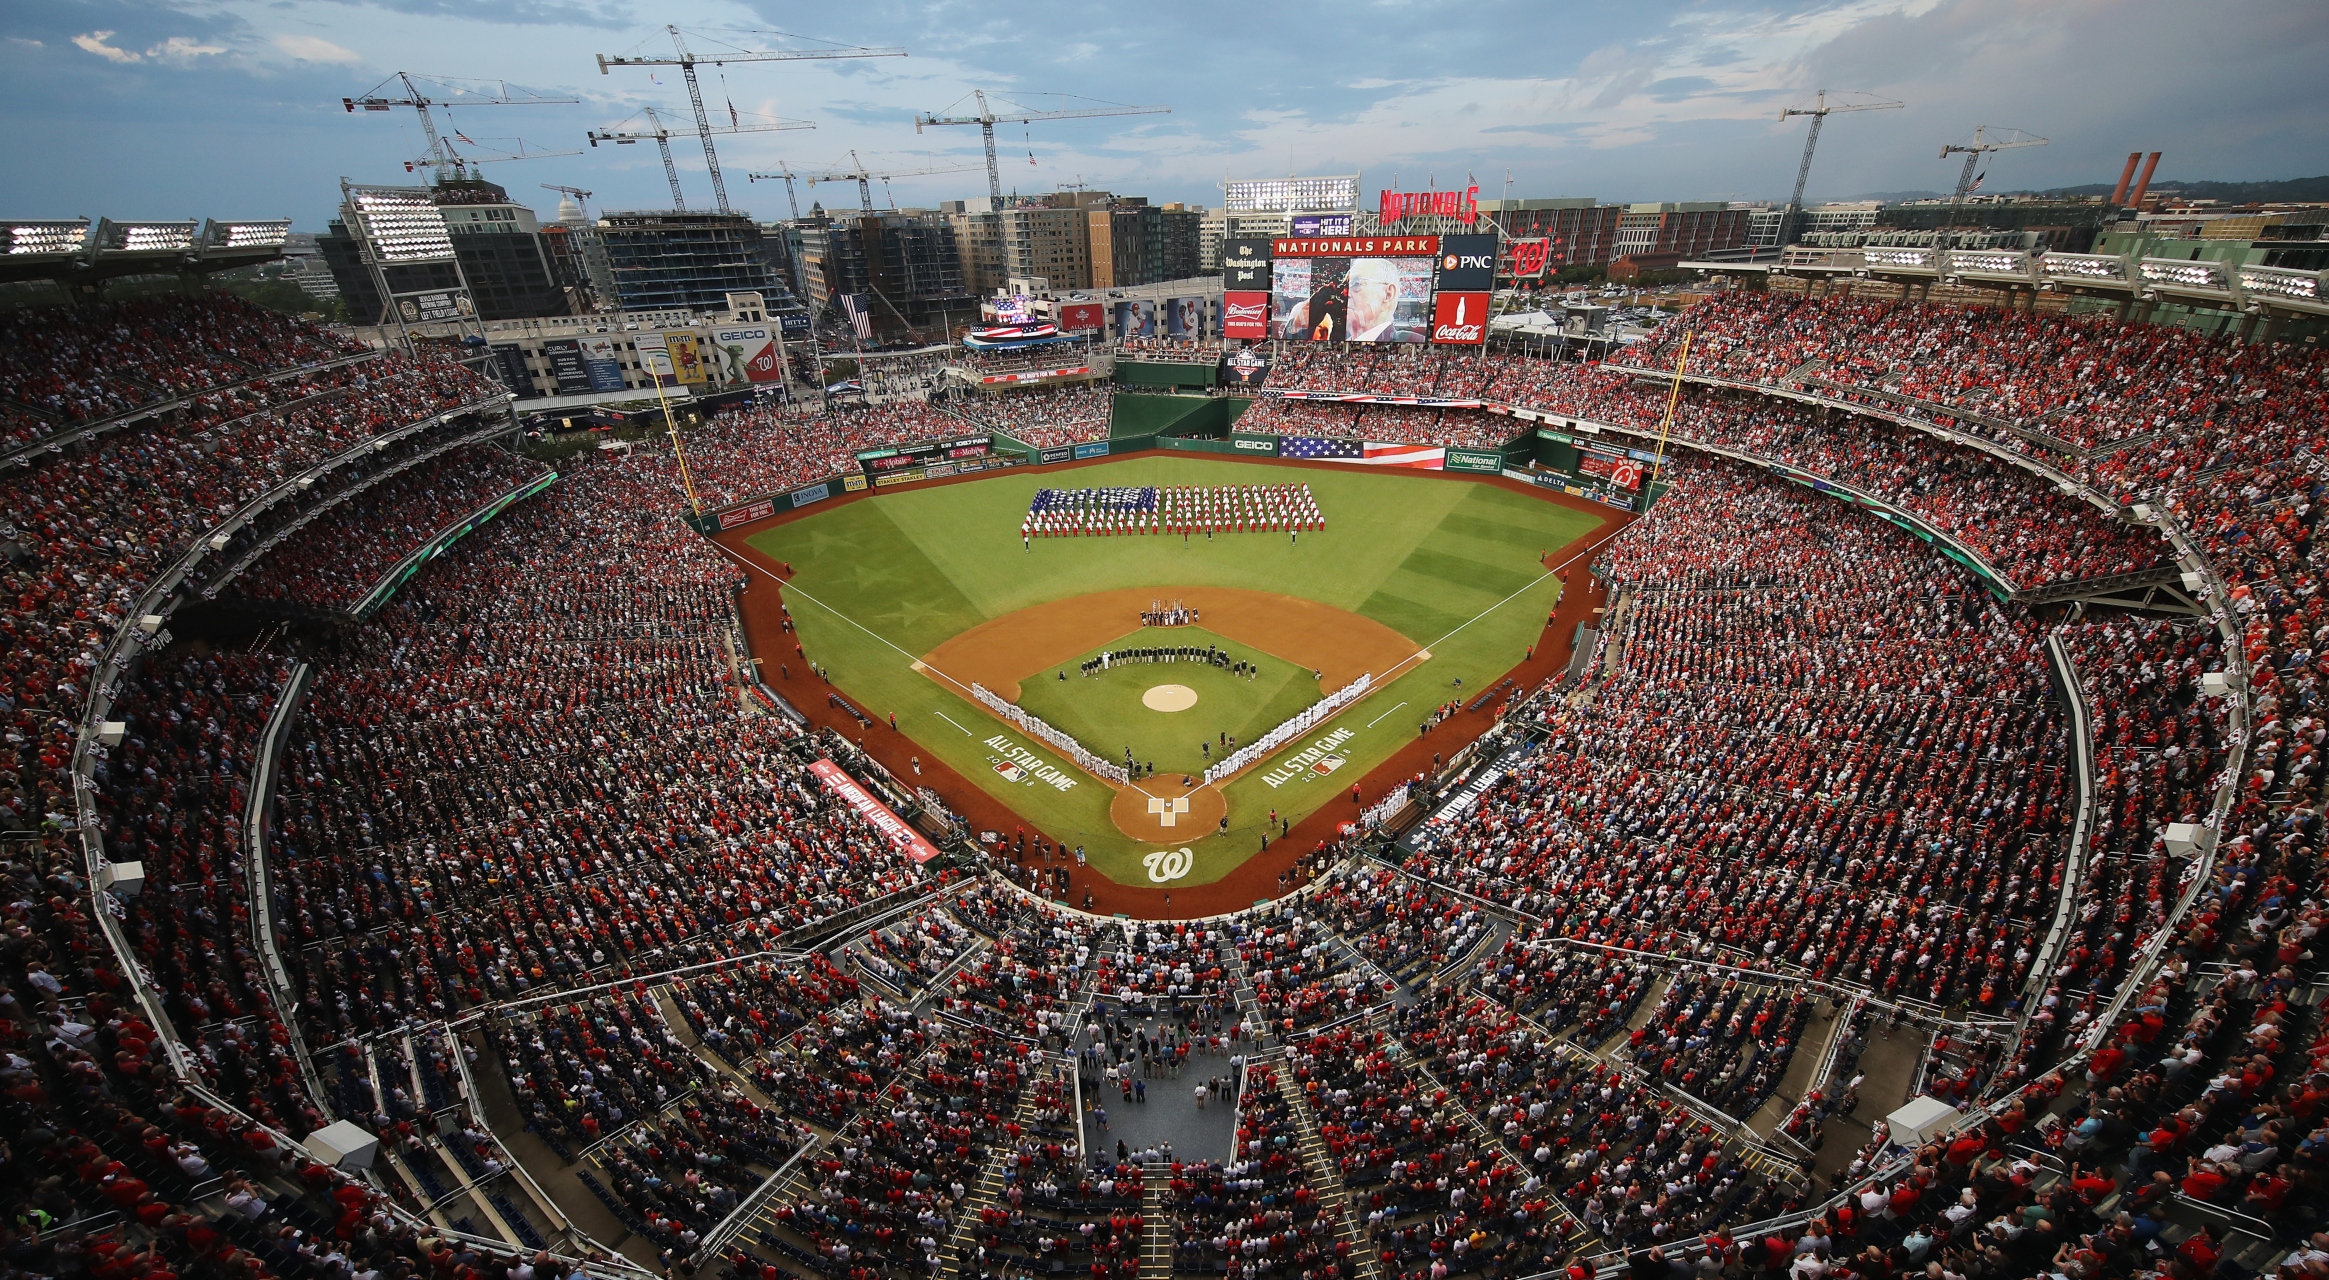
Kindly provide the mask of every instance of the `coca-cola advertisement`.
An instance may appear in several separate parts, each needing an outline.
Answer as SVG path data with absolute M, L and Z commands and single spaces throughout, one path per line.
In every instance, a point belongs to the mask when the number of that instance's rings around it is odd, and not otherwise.
M 1490 294 L 1486 292 L 1442 292 L 1435 295 L 1431 339 L 1436 344 L 1480 344 L 1485 342 Z
M 1223 294 L 1222 313 L 1222 336 L 1229 339 L 1260 340 L 1268 336 L 1270 294 L 1262 291 L 1231 291 Z

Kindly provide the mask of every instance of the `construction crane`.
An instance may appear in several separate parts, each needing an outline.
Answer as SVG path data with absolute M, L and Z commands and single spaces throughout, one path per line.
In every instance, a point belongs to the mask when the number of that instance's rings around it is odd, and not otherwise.
M 473 159 L 461 156 L 439 131 L 432 110 L 440 107 L 498 105 L 565 105 L 579 103 L 578 98 L 549 96 L 499 81 L 465 80 L 419 75 L 398 71 L 360 97 L 343 97 L 345 111 L 387 112 L 401 106 L 416 109 L 428 143 L 424 156 L 405 163 L 408 171 L 421 167 L 433 167 L 439 181 L 468 178 L 470 166 L 486 159 L 513 160 L 576 154 L 580 152 L 526 152 L 520 139 L 520 151 Z M 478 145 L 455 129 L 452 136 L 469 145 Z M 403 89 L 401 96 L 390 93 L 396 85 Z
M 714 130 L 706 113 L 696 70 L 699 63 L 708 61 L 717 68 L 728 62 L 754 62 L 907 56 L 903 48 L 844 47 L 827 50 L 799 51 L 760 51 L 740 49 L 701 59 L 686 45 L 681 29 L 672 24 L 665 27 L 677 53 L 675 57 L 647 57 L 623 55 L 596 55 L 602 75 L 610 74 L 613 67 L 677 66 L 681 70 L 694 111 L 698 130 L 719 213 L 731 212 L 713 141 Z M 734 107 L 730 104 L 732 123 L 736 123 Z
M 558 192 L 575 199 L 579 208 L 593 196 L 593 192 L 575 187 L 549 183 L 540 183 L 541 188 Z
M 1783 213 L 1779 241 L 1781 248 L 1788 243 L 1800 214 L 1803 194 L 1817 141 L 1826 117 L 1831 113 L 1903 108 L 1905 103 L 1859 94 L 1854 96 L 1871 99 L 1867 101 L 1831 104 L 1826 101 L 1829 91 L 1823 89 L 1818 92 L 1813 108 L 1782 108 L 1779 118 L 1782 123 L 1795 116 L 1808 116 L 1812 120 L 1791 198 Z
M 592 148 L 603 140 L 619 145 L 633 145 L 642 140 L 653 140 L 658 146 L 676 211 L 686 211 L 686 204 L 669 143 L 673 133 L 661 121 L 654 107 L 650 106 L 643 110 L 649 125 L 648 131 L 591 130 L 588 135 Z M 739 122 L 727 127 L 712 127 L 709 132 L 723 135 L 758 132 L 815 129 L 813 121 L 780 119 L 748 125 Z
M 1105 103 L 1093 108 L 1054 110 L 1036 110 L 997 96 L 997 101 L 1017 110 L 999 114 L 993 110 L 983 90 L 973 91 L 979 109 L 976 115 L 960 116 L 918 113 L 913 119 L 918 133 L 926 126 L 979 125 L 982 132 L 991 197 L 999 201 L 1002 195 L 997 163 L 994 133 L 995 123 L 1025 123 L 1062 119 L 1171 113 L 1169 106 L 1129 106 Z M 1073 95 L 1046 95 L 1065 98 Z
M 796 175 L 780 160 L 777 170 L 770 172 L 747 172 L 748 182 L 762 180 L 781 180 L 785 183 L 791 219 L 797 221 L 800 217 L 795 186 Z
M 820 182 L 848 181 L 853 180 L 858 184 L 863 212 L 870 214 L 875 211 L 870 192 L 870 181 L 874 179 L 887 179 L 974 171 L 981 166 L 974 164 L 930 167 L 906 170 L 868 171 L 854 149 L 849 154 L 852 164 L 851 168 L 807 177 L 806 181 L 812 190 Z
M 2050 140 L 2010 127 L 1999 128 L 1998 137 L 1989 137 L 1989 126 L 1977 125 L 1969 144 L 1945 144 L 1938 157 L 1945 160 L 1954 153 L 1963 153 L 1966 158 L 1952 198 L 1960 202 L 1974 189 L 1976 164 L 1982 156 L 1991 152 L 2047 145 Z

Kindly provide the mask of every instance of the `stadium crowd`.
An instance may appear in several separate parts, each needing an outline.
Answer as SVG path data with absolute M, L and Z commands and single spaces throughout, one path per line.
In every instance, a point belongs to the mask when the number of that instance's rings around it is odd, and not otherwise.
M 1007 391 L 996 395 L 967 397 L 953 403 L 957 411 L 983 431 L 1000 432 L 1036 448 L 1048 448 L 1106 438 L 1110 430 L 1113 396 L 1113 386 L 1105 382 L 1050 390 Z

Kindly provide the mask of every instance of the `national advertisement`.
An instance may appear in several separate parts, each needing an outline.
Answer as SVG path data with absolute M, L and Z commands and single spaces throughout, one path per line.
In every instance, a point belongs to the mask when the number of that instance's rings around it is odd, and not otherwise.
M 776 382 L 781 380 L 782 373 L 771 331 L 765 325 L 720 327 L 713 330 L 711 341 L 718 371 L 722 382 L 727 384 Z
M 1238 453 L 1265 456 L 1277 456 L 1279 449 L 1279 438 L 1274 435 L 1262 435 L 1233 432 L 1230 438 L 1233 449 Z
M 1473 292 L 1438 292 L 1434 298 L 1431 341 L 1436 344 L 1478 345 L 1485 343 L 1490 295 L 1487 291 Z
M 556 385 L 557 393 L 562 395 L 583 393 L 591 390 L 591 380 L 582 358 L 580 343 L 574 339 L 547 339 L 543 345 L 543 354 Z
M 691 332 L 665 332 L 662 337 L 680 383 L 693 386 L 706 384 L 709 377 L 699 346 L 699 336 Z
M 1083 459 L 1107 456 L 1110 448 L 1110 442 L 1104 440 L 1077 444 L 1074 448 L 1074 458 Z
M 1486 451 L 1449 448 L 1445 456 L 1445 470 L 1472 472 L 1488 474 L 1500 474 L 1504 469 L 1504 455 L 1499 451 Z
M 1225 292 L 1222 304 L 1222 336 L 1229 339 L 1252 340 L 1267 339 L 1269 331 L 1270 293 L 1266 289 L 1249 291 L 1244 290 Z
M 721 512 L 718 516 L 719 528 L 725 530 L 774 515 L 774 505 L 772 499 L 762 499 Z
M 610 336 L 594 335 L 580 338 L 581 356 L 592 391 L 618 391 L 626 389 L 621 366 L 619 340 Z
M 1232 238 L 1222 241 L 1223 289 L 1228 292 L 1265 292 L 1269 289 L 1271 268 L 1271 240 L 1264 238 Z

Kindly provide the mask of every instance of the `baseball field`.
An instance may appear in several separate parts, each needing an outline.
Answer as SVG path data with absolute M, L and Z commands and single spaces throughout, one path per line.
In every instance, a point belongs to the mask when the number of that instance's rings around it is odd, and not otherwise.
M 892 491 L 801 516 L 751 535 L 750 547 L 793 570 L 782 591 L 804 653 L 886 733 L 890 715 L 921 755 L 951 765 L 1036 829 L 1084 848 L 1094 869 L 1123 885 L 1200 885 L 1219 879 L 1298 821 L 1415 738 L 1437 705 L 1472 698 L 1525 657 L 1559 595 L 1544 560 L 1595 527 L 1595 517 L 1498 485 L 1435 477 L 1152 454 L 1053 473 L 1008 471 L 975 481 Z M 1326 519 L 1316 532 L 1037 538 L 1025 545 L 1019 526 L 1038 487 L 1309 484 Z M 1365 673 L 1369 691 L 1215 786 L 1202 781 L 1204 767 Z M 1135 763 L 1139 777 L 1119 788 L 976 700 L 974 684 L 1049 723 L 1104 760 Z M 1144 627 L 1141 611 L 1171 600 L 1197 611 L 1193 626 Z

